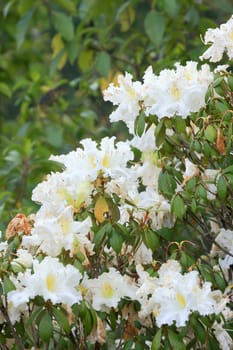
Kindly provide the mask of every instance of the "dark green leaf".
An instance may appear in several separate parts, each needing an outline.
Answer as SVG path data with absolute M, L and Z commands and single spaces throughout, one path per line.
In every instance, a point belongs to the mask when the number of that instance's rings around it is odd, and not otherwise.
M 166 128 L 165 129 L 164 119 L 161 119 L 159 123 L 158 124 L 155 129 L 155 134 L 154 132 L 155 136 L 156 146 L 158 147 L 163 143 L 165 138 L 165 134 Z
M 168 336 L 169 342 L 170 342 L 173 349 L 178 350 L 186 350 L 185 344 L 183 342 L 178 333 L 176 333 L 170 329 L 168 329 Z
M 206 128 L 204 133 L 205 137 L 208 141 L 213 143 L 216 140 L 217 132 L 215 127 L 211 125 L 208 125 L 207 128 Z
M 176 187 L 176 183 L 173 176 L 171 175 L 166 171 L 161 171 L 159 175 L 158 182 L 158 190 L 164 195 L 170 197 L 174 194 Z
M 45 130 L 45 133 L 47 137 L 47 142 L 53 146 L 55 147 L 59 147 L 62 145 L 63 141 L 63 132 L 62 128 L 56 125 L 48 125 Z
M 13 283 L 8 277 L 4 277 L 3 282 L 3 286 L 4 294 L 6 294 L 10 292 L 11 291 L 16 289 L 14 284 Z
M 102 227 L 96 232 L 94 237 L 93 242 L 97 248 L 101 245 L 106 235 L 107 229 L 107 225 L 111 225 L 109 223 L 107 224 Z
M 227 183 L 224 176 L 220 176 L 217 183 L 217 193 L 220 199 L 224 200 L 226 198 L 227 194 Z
M 152 350 L 159 350 L 160 348 L 161 341 L 162 335 L 162 329 L 160 328 L 155 335 L 152 342 L 151 349 Z
M 144 23 L 145 32 L 153 43 L 157 46 L 161 44 L 165 29 L 165 18 L 159 13 L 153 10 L 151 10 L 146 16 Z
M 74 1 L 72 0 L 52 0 L 60 6 L 65 10 L 69 12 L 71 15 L 75 15 L 76 13 L 76 6 Z
M 7 96 L 9 98 L 11 97 L 12 93 L 9 87 L 6 83 L 0 82 L 0 94 Z
M 136 136 L 137 134 L 140 138 L 141 137 L 145 129 L 145 116 L 144 112 L 141 111 L 139 115 L 137 117 L 135 121 L 134 129 Z
M 159 238 L 157 234 L 151 230 L 148 230 L 144 232 L 144 241 L 147 247 L 151 249 L 153 253 L 159 245 Z
M 185 205 L 183 199 L 179 195 L 175 195 L 172 200 L 171 206 L 171 210 L 172 212 L 177 218 L 182 219 L 186 211 Z
M 111 59 L 108 53 L 103 51 L 98 53 L 97 53 L 96 57 L 96 61 L 95 62 L 97 71 L 102 75 L 100 76 L 108 77 L 110 69 L 111 69 Z
M 53 307 L 53 314 L 60 327 L 67 333 L 71 332 L 70 331 L 70 327 L 68 319 L 68 315 L 66 311 L 64 309 L 56 308 L 58 307 Z
M 186 122 L 183 118 L 179 117 L 175 117 L 174 120 L 176 132 L 179 134 L 184 133 L 186 133 Z
M 17 48 L 20 48 L 24 41 L 26 33 L 28 29 L 30 20 L 31 20 L 33 14 L 35 9 L 33 8 L 32 8 L 21 18 L 17 24 L 16 29 L 16 36 Z
M 156 231 L 158 235 L 165 239 L 169 241 L 171 241 L 174 236 L 174 233 L 172 229 L 166 228 L 162 228 Z
M 168 14 L 170 17 L 174 19 L 177 15 L 179 11 L 179 1 L 177 0 L 163 0 L 164 5 L 164 9 Z
M 112 247 L 116 252 L 116 253 L 120 253 L 122 246 L 123 242 L 122 238 L 113 227 L 109 241 Z
M 68 16 L 61 12 L 53 11 L 52 16 L 52 21 L 55 28 L 61 34 L 65 40 L 70 41 L 73 39 L 74 35 L 74 26 L 73 22 L 72 17 Z
M 44 341 L 48 342 L 52 336 L 53 330 L 53 326 L 52 319 L 50 315 L 47 310 L 45 310 L 43 316 L 42 316 L 38 327 L 39 333 L 40 338 Z

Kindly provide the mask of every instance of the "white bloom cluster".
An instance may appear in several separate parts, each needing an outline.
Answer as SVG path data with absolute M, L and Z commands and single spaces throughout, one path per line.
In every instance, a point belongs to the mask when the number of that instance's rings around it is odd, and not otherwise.
M 104 91 L 104 99 L 111 102 L 119 107 L 109 116 L 111 121 L 123 120 L 127 125 L 131 133 L 133 133 L 134 121 L 139 114 L 140 110 L 144 111 L 146 115 L 155 114 L 158 118 L 171 117 L 178 115 L 184 118 L 188 116 L 191 112 L 197 112 L 200 108 L 205 106 L 205 95 L 209 85 L 213 79 L 213 74 L 207 64 L 201 66 L 200 70 L 197 69 L 197 62 L 189 61 L 184 67 L 179 63 L 175 64 L 175 69 L 163 69 L 158 76 L 154 74 L 150 66 L 146 71 L 143 80 L 143 84 L 139 82 L 132 82 L 132 76 L 128 74 L 119 77 L 118 82 L 119 86 L 110 85 L 108 89 Z
M 219 28 L 211 29 L 209 28 L 205 34 L 204 39 L 205 46 L 206 45 L 211 43 L 211 45 L 203 54 L 200 58 L 203 59 L 208 59 L 212 62 L 217 62 L 221 60 L 224 53 L 226 51 L 229 58 L 233 60 L 233 16 L 231 16 L 231 17 L 226 23 L 222 24 L 221 24 Z
M 75 303 L 78 303 L 81 299 L 81 293 L 78 288 L 82 275 L 76 268 L 71 265 L 64 266 L 58 259 L 47 256 L 40 262 L 36 259 L 33 260 L 33 270 L 27 269 L 24 273 L 20 272 L 14 280 L 14 284 L 16 285 L 16 290 L 9 292 L 7 298 L 9 315 L 12 322 L 18 321 L 20 317 L 20 313 L 27 311 L 27 302 L 37 296 L 42 296 L 45 301 L 50 300 L 55 304 L 60 303 L 64 303 L 71 306 Z
M 139 275 L 139 288 L 137 292 L 142 307 L 140 313 L 141 318 L 146 318 L 149 314 L 153 314 L 159 327 L 165 324 L 170 325 L 175 322 L 178 327 L 184 326 L 188 320 L 189 316 L 192 312 L 197 311 L 202 315 L 207 315 L 215 313 L 216 302 L 215 301 L 213 292 L 211 292 L 211 285 L 209 282 L 201 283 L 201 281 L 197 271 L 192 271 L 181 275 L 181 266 L 176 260 L 168 260 L 168 262 L 162 265 L 158 272 L 158 277 L 150 277 L 148 273 L 144 271 L 140 265 L 137 266 L 137 271 Z
M 114 268 L 110 268 L 109 272 L 105 272 L 97 278 L 84 280 L 83 283 L 84 288 L 87 288 L 88 292 L 87 297 L 91 300 L 93 307 L 97 310 L 105 311 L 110 309 L 111 307 L 116 308 L 121 298 L 129 298 L 135 300 L 136 298 L 136 286 L 131 279 L 125 277 L 127 276 L 123 276 Z

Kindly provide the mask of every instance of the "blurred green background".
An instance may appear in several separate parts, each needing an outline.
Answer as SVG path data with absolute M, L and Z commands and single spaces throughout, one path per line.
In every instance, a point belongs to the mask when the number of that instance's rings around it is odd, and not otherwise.
M 127 131 L 123 123 L 109 124 L 108 116 L 112 109 L 112 105 L 103 101 L 102 90 L 121 73 L 125 71 L 132 73 L 135 79 L 141 79 L 145 68 L 150 64 L 157 73 L 164 68 L 171 68 L 176 61 L 196 60 L 205 49 L 201 40 L 207 28 L 214 27 L 227 20 L 233 12 L 232 0 L 140 0 L 22 0 L 0 0 L 0 143 L 1 147 L 0 162 L 0 229 L 4 229 L 11 218 L 18 212 L 30 213 L 36 210 L 36 204 L 31 201 L 31 190 L 52 170 L 59 170 L 58 165 L 47 160 L 51 154 L 66 153 L 78 146 L 82 138 L 91 137 L 97 140 L 105 136 L 117 135 L 120 140 L 127 136 Z

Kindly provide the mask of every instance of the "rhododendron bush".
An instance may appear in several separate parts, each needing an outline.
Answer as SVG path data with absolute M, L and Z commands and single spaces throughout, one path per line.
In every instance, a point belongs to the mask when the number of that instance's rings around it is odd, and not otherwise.
M 5 234 L 6 240 L 0 243 L 1 274 L 0 335 L 0 349 L 167 349 L 219 349 L 228 350 L 233 348 L 232 272 L 233 260 L 233 139 L 233 76 L 228 65 L 210 65 L 202 59 L 218 62 L 224 56 L 230 65 L 233 55 L 233 17 L 228 22 L 215 29 L 209 29 L 203 39 L 205 44 L 211 44 L 201 57 L 200 62 L 177 63 L 174 68 L 155 73 L 151 67 L 146 70 L 141 81 L 135 81 L 129 72 L 119 76 L 117 85 L 111 84 L 104 92 L 104 100 L 112 102 L 116 107 L 110 116 L 112 123 L 121 120 L 125 122 L 131 135 L 128 140 L 122 141 L 106 137 L 98 143 L 91 139 L 83 139 L 77 149 L 65 155 L 52 155 L 50 159 L 62 165 L 62 171 L 50 173 L 33 191 L 32 200 L 40 204 L 39 210 L 28 217 L 20 213 L 10 221 Z

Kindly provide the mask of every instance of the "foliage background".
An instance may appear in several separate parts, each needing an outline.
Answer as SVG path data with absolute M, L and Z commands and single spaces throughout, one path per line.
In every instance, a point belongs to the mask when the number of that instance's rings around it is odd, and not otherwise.
M 23 211 L 26 215 L 35 210 L 35 204 L 30 201 L 32 188 L 50 171 L 58 169 L 58 165 L 47 160 L 50 154 L 66 153 L 77 146 L 82 138 L 87 137 L 98 139 L 104 136 L 117 135 L 119 139 L 124 139 L 127 132 L 123 124 L 110 124 L 108 118 L 111 108 L 110 104 L 103 102 L 101 91 L 123 71 L 131 72 L 136 79 L 140 79 L 146 67 L 151 64 L 157 74 L 163 68 L 171 68 L 176 61 L 196 60 L 203 50 L 200 37 L 209 27 L 213 27 L 227 20 L 233 12 L 233 6 L 230 0 L 195 0 L 133 0 L 127 1 L 117 0 L 28 0 L 10 1 L 0 0 L 0 143 L 1 147 L 0 160 L 0 229 L 4 229 L 16 212 Z

